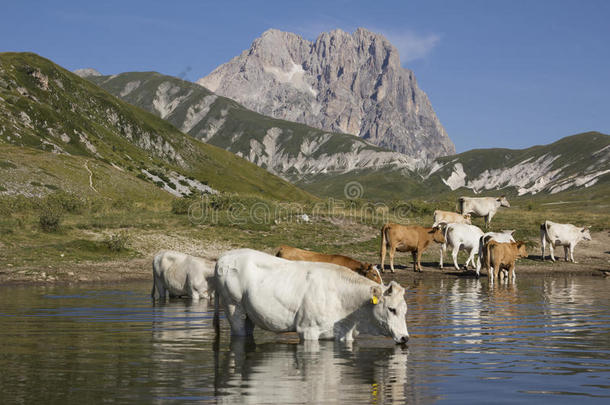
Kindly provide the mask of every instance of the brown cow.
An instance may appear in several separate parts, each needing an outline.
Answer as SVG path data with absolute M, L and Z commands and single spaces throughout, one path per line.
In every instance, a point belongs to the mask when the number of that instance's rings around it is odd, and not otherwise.
M 527 257 L 527 254 L 525 242 L 520 241 L 514 242 L 502 243 L 492 240 L 487 243 L 484 249 L 484 262 L 491 282 L 499 276 L 500 270 L 506 270 L 511 273 L 511 278 L 515 281 L 515 263 L 517 258 Z
M 445 243 L 445 239 L 442 229 L 438 227 L 409 226 L 392 223 L 385 224 L 381 231 L 381 270 L 384 271 L 384 263 L 386 252 L 386 248 L 389 247 L 390 264 L 391 272 L 394 273 L 393 259 L 396 250 L 403 252 L 412 251 L 414 271 L 422 271 L 420 261 L 421 255 L 431 242 L 441 243 Z
M 379 272 L 371 263 L 364 263 L 342 255 L 337 255 L 325 254 L 301 249 L 285 245 L 280 245 L 275 256 L 289 260 L 299 261 L 322 262 L 336 264 L 350 269 L 356 272 L 382 285 L 382 280 Z

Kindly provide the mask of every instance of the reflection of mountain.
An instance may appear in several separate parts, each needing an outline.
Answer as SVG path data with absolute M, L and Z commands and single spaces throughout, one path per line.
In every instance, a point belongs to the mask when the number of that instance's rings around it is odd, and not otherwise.
M 420 393 L 415 394 L 414 384 L 410 380 L 407 367 L 408 349 L 393 345 L 387 346 L 385 340 L 382 347 L 362 346 L 370 342 L 360 341 L 352 347 L 328 341 L 308 342 L 301 344 L 285 344 L 269 343 L 256 346 L 252 340 L 233 339 L 230 352 L 219 353 L 218 367 L 216 371 L 216 384 L 220 402 L 233 403 L 238 398 L 240 403 L 290 403 L 294 402 L 317 403 L 329 402 L 342 403 L 363 402 L 376 403 L 387 401 L 408 402 L 431 402 L 432 398 L 427 398 Z

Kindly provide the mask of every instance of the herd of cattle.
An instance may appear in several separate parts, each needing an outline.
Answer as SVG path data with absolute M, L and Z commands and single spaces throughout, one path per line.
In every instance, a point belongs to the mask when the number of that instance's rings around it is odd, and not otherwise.
M 342 341 L 350 341 L 359 334 L 366 334 L 390 336 L 398 343 L 405 343 L 409 338 L 406 322 L 407 305 L 404 296 L 404 288 L 394 281 L 384 286 L 381 276 L 387 250 L 390 257 L 390 271 L 394 273 L 394 256 L 396 251 L 412 253 L 414 270 L 421 272 L 421 255 L 432 242 L 440 244 L 440 267 L 443 268 L 443 253 L 451 246 L 454 265 L 458 270 L 457 255 L 461 249 L 468 251 L 469 255 L 465 265 L 475 267 L 478 278 L 483 263 L 491 283 L 509 273 L 514 282 L 516 259 L 527 256 L 524 242 L 513 240 L 513 230 L 485 233 L 471 223 L 471 216 L 484 217 L 486 228 L 500 206 L 511 207 L 505 196 L 476 198 L 462 197 L 458 200 L 458 213 L 435 210 L 433 227 L 426 227 L 388 223 L 381 228 L 381 268 L 345 256 L 324 254 L 283 245 L 277 248 L 275 256 L 250 249 L 239 249 L 224 253 L 216 262 L 173 251 L 161 251 L 153 258 L 153 286 L 151 294 L 154 300 L 156 290 L 158 298 L 188 296 L 194 300 L 214 296 L 215 304 L 214 326 L 218 329 L 219 308 L 222 304 L 233 335 L 244 336 L 252 334 L 255 326 L 275 332 L 297 332 L 301 339 L 335 338 Z M 544 261 L 546 245 L 550 247 L 550 258 L 555 261 L 553 247 L 563 246 L 566 260 L 574 261 L 573 253 L 575 245 L 581 240 L 591 240 L 589 229 L 547 221 L 540 225 L 542 256 Z

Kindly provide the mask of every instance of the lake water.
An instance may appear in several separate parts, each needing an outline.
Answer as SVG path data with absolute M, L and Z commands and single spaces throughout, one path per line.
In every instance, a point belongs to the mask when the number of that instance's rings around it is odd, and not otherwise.
M 577 277 L 521 277 L 515 286 L 498 284 L 490 290 L 486 279 L 429 279 L 408 287 L 408 323 L 411 339 L 404 348 L 385 338 L 361 338 L 352 345 L 326 342 L 299 344 L 294 335 L 277 335 L 257 330 L 254 341 L 230 340 L 227 321 L 222 319 L 222 335 L 217 342 L 212 326 L 213 307 L 205 301 L 195 305 L 179 300 L 153 307 L 149 296 L 150 283 L 96 286 L 0 287 L 0 404 L 24 403 L 176 403 L 385 403 L 610 403 L 610 279 Z

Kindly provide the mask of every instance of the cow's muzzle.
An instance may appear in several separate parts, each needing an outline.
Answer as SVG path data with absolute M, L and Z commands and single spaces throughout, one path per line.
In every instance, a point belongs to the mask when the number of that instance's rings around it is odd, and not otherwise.
M 397 344 L 406 344 L 408 342 L 409 338 L 409 336 L 407 335 L 403 335 L 405 336 L 398 337 L 394 339 Z

